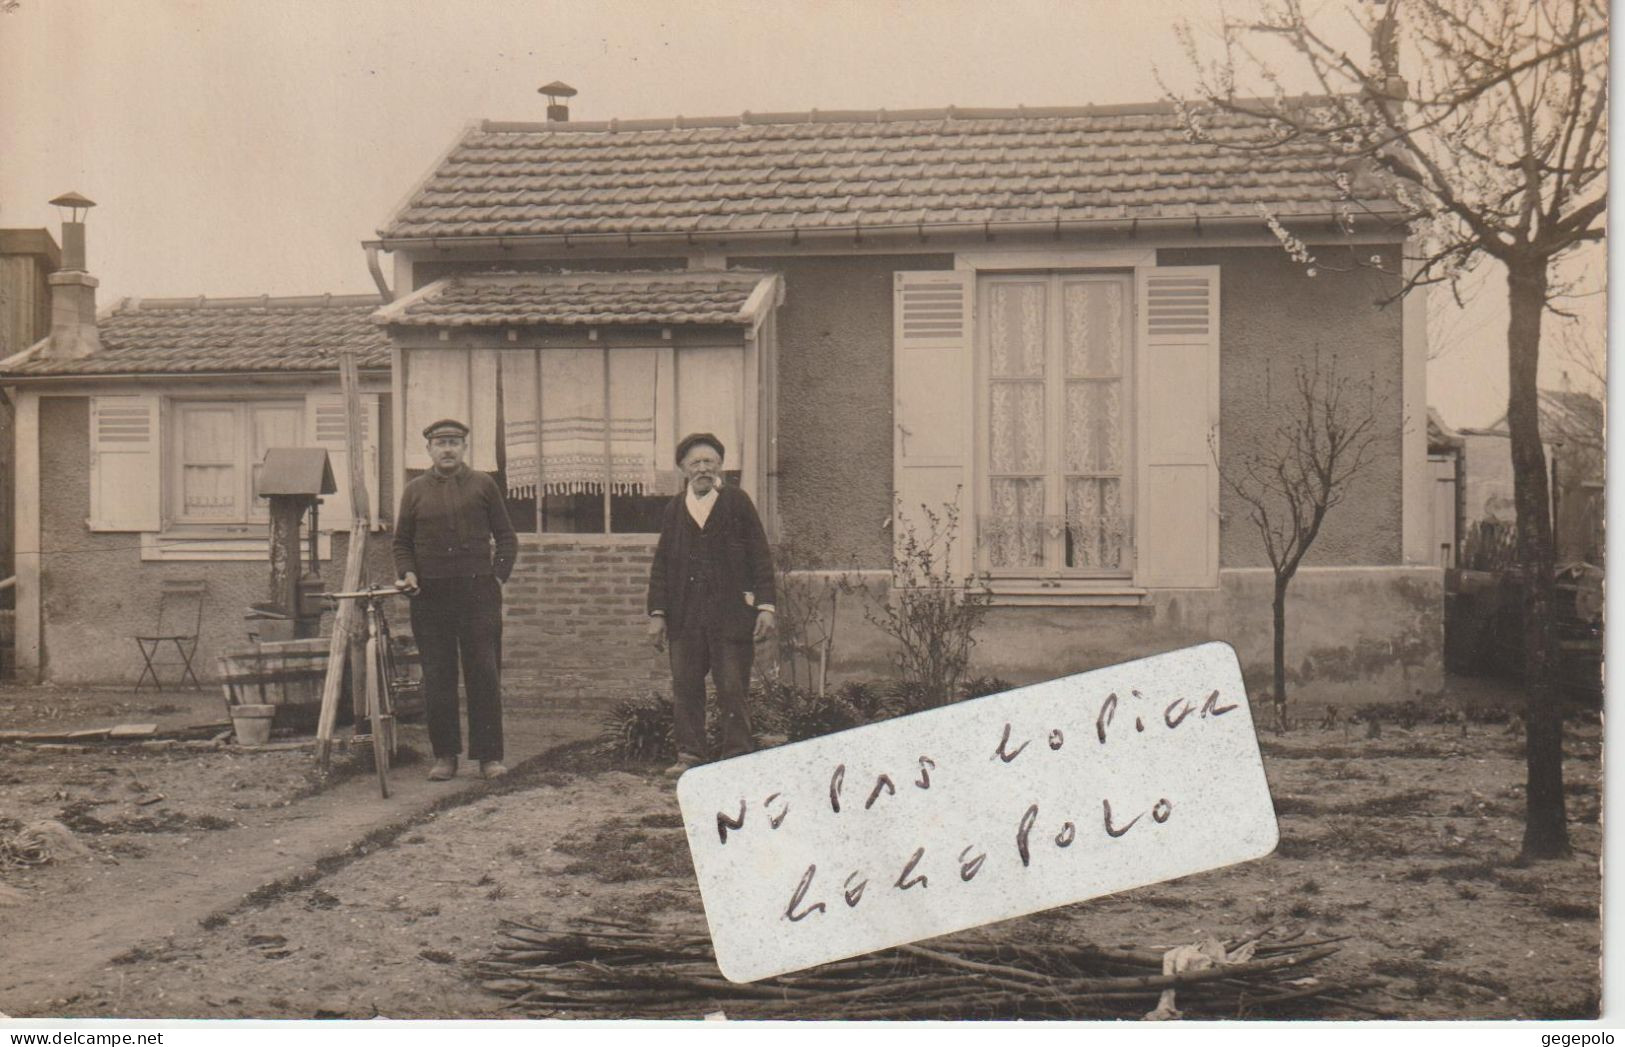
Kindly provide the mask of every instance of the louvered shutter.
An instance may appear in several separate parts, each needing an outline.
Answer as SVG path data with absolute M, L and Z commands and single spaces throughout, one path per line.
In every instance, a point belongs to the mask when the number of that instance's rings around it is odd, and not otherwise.
M 161 529 L 161 475 L 160 398 L 155 395 L 91 396 L 90 400 L 90 435 L 91 451 L 90 514 L 88 525 L 92 531 L 155 532 Z
M 1140 489 L 1137 526 L 1139 581 L 1149 587 L 1212 587 L 1218 585 L 1218 476 L 1216 464 L 1219 416 L 1219 267 L 1149 267 L 1137 271 L 1137 284 L 1140 361 L 1139 405 Z
M 319 513 L 323 530 L 350 531 L 354 515 L 351 502 L 344 398 L 341 394 L 313 393 L 306 397 L 306 427 L 308 444 L 327 449 L 338 492 L 323 497 Z M 368 498 L 367 517 L 370 527 L 376 529 L 379 519 L 378 505 L 379 491 L 377 434 L 378 430 L 378 398 L 376 394 L 362 394 L 361 398 L 366 481 Z
M 956 575 L 966 575 L 971 568 L 976 522 L 971 518 L 972 406 L 973 297 L 974 274 L 960 271 L 907 271 L 894 273 L 894 485 L 903 518 L 893 521 L 893 542 L 901 542 L 910 521 L 923 541 L 930 533 L 922 507 L 942 515 L 945 505 L 957 503 L 960 519 L 950 566 Z

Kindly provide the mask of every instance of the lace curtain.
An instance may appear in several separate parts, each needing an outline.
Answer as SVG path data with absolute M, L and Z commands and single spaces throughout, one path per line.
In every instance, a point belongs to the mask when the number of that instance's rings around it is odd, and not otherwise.
M 995 283 L 989 289 L 988 421 L 989 511 L 978 527 L 990 569 L 1059 566 L 1112 570 L 1125 566 L 1131 542 L 1130 514 L 1123 500 L 1126 467 L 1124 383 L 1124 286 L 1117 281 L 1054 279 Z M 1060 462 L 1047 462 L 1048 405 L 1059 402 Z M 1051 289 L 1059 290 L 1059 331 L 1046 330 Z M 1058 481 L 1062 505 L 1046 505 L 1047 486 Z
M 609 389 L 607 412 L 604 383 L 605 351 L 598 349 L 549 349 L 541 351 L 540 481 L 545 494 L 602 493 L 606 478 L 613 494 L 640 494 L 653 492 L 656 482 L 657 427 L 670 428 L 669 415 L 658 408 L 663 398 L 669 402 L 670 354 L 659 350 L 617 349 L 608 353 Z M 608 460 L 606 469 L 606 434 L 608 441 Z
M 1045 561 L 1045 481 L 1042 475 L 1013 476 L 1007 474 L 1041 474 L 1046 469 L 1045 342 L 1046 286 L 1045 282 L 995 283 L 990 290 L 989 339 L 989 430 L 990 512 L 981 522 L 980 531 L 992 568 L 1041 568 Z

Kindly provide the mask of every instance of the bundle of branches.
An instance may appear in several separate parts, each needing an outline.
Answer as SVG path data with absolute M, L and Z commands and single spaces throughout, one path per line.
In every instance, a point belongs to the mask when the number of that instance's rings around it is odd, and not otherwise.
M 55 820 L 43 820 L 24 825 L 0 825 L 0 867 L 41 865 L 89 854 L 89 850 L 68 827 Z
M 1256 940 L 1249 961 L 1164 976 L 1162 952 L 1081 944 L 993 941 L 969 937 L 949 937 L 839 961 L 749 984 L 730 983 L 719 973 L 708 937 L 605 919 L 577 918 L 566 928 L 504 920 L 504 935 L 494 952 L 475 966 L 483 986 L 535 1017 L 698 1017 L 721 1009 L 729 1018 L 859 1020 L 1143 1018 L 1165 990 L 1177 989 L 1179 1007 L 1192 1018 L 1330 1016 L 1343 1012 L 1379 1013 L 1346 997 L 1375 983 L 1331 981 L 1305 975 L 1305 968 L 1337 951 L 1336 939 L 1304 940 L 1299 937 Z

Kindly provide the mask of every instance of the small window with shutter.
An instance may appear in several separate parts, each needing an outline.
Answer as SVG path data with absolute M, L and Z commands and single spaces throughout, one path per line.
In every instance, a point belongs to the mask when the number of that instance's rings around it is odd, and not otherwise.
M 255 401 L 171 399 L 167 408 L 163 443 L 157 439 L 158 397 L 97 397 L 92 416 L 97 449 L 93 481 L 92 525 L 94 529 L 157 531 L 255 528 L 269 520 L 268 501 L 258 496 L 258 480 L 266 452 L 273 447 L 321 446 L 328 450 L 339 491 L 323 497 L 320 520 L 323 531 L 347 531 L 352 526 L 343 398 L 336 394 L 314 393 L 302 398 Z M 369 503 L 364 514 L 376 525 L 378 520 L 378 399 L 375 393 L 362 395 L 365 466 Z M 157 447 L 163 446 L 161 479 Z

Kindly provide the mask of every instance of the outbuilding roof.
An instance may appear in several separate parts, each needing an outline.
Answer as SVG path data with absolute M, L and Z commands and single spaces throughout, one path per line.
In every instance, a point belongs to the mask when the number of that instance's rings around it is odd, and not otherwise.
M 1330 215 L 1341 200 L 1336 181 L 1342 161 L 1307 142 L 1261 152 L 1240 152 L 1193 140 L 1173 104 L 1114 107 L 749 114 L 724 118 L 518 124 L 486 121 L 469 129 L 379 233 L 385 242 L 424 238 L 797 232 L 827 229 L 929 229 L 1116 220 L 1258 218 L 1260 204 L 1279 216 Z M 1203 133 L 1232 146 L 1260 140 L 1266 126 L 1221 114 L 1206 114 Z
M 380 303 L 377 295 L 295 297 L 152 299 L 123 299 L 97 319 L 102 350 L 81 359 L 53 359 L 43 355 L 44 341 L 0 364 L 0 374 L 23 377 L 89 375 L 146 375 L 230 372 L 337 371 L 339 350 L 354 349 L 360 369 L 388 369 L 390 343 L 384 332 L 368 320 Z
M 502 272 L 457 275 L 437 280 L 405 298 L 379 309 L 373 319 L 380 324 L 411 326 L 476 327 L 544 325 L 577 326 L 638 325 L 746 325 L 754 322 L 766 290 L 753 301 L 753 294 L 774 276 L 759 271 L 685 271 L 554 274 Z

